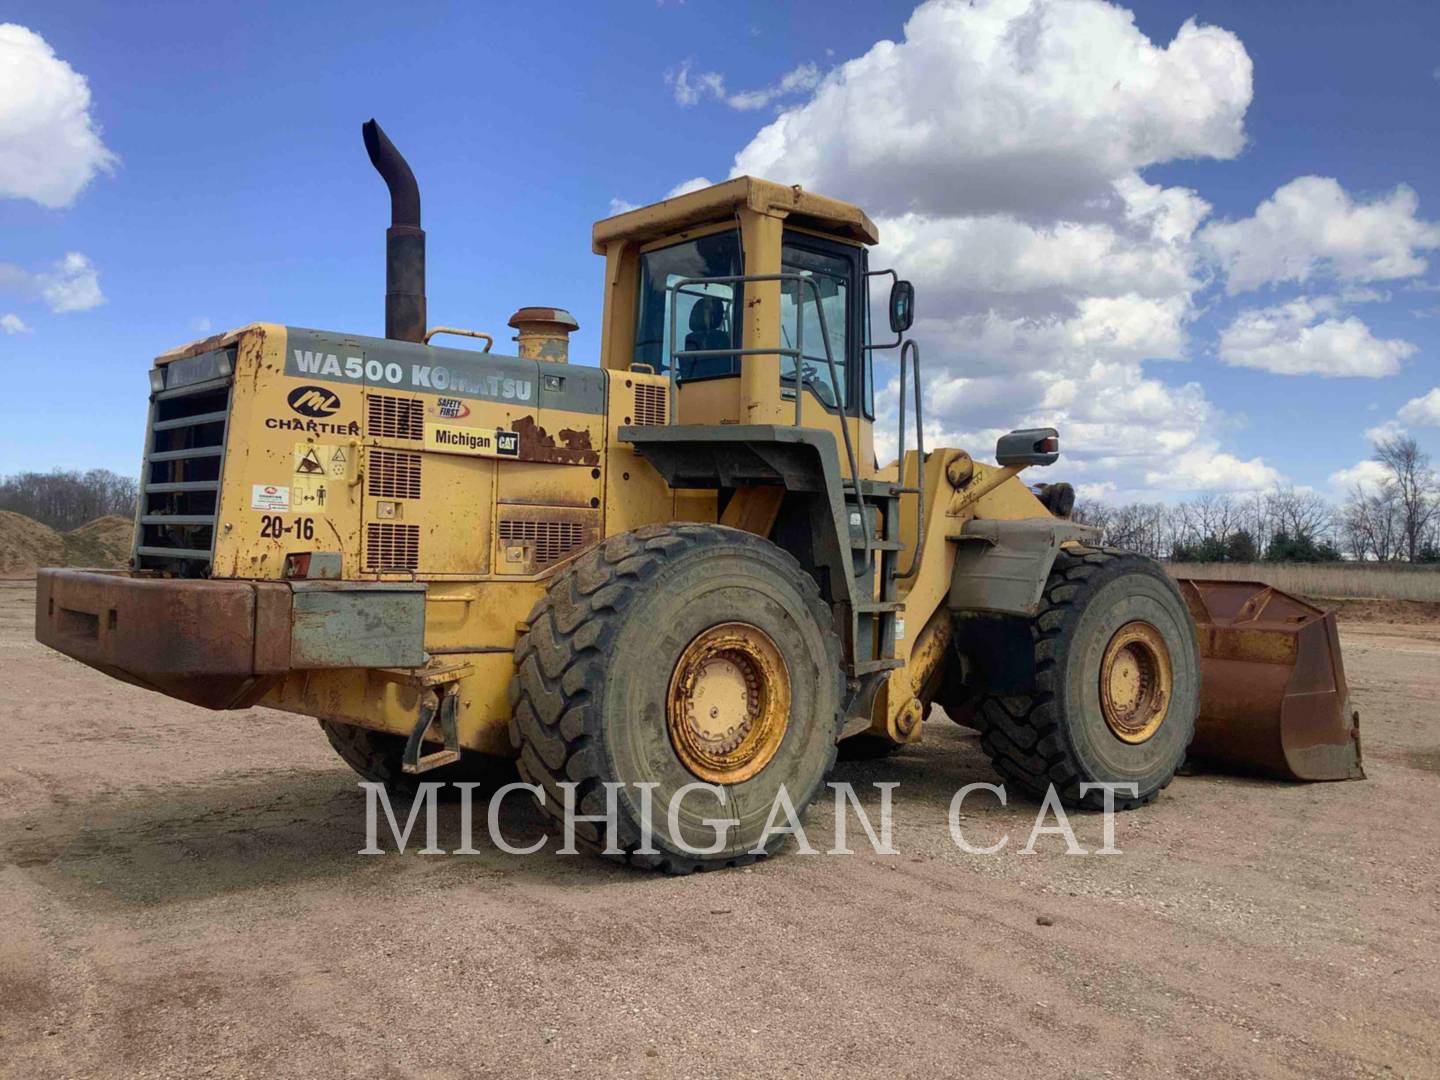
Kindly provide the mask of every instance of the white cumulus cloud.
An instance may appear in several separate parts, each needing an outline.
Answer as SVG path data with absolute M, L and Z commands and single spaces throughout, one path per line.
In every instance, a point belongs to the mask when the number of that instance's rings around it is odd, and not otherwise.
M 7 335 L 30 333 L 31 329 L 19 316 L 13 313 L 7 313 L 0 317 L 0 330 Z
M 664 198 L 669 199 L 703 189 L 712 185 L 712 181 L 705 177 L 699 176 L 684 181 L 676 185 L 666 192 Z
M 1440 388 L 1436 388 L 1421 396 L 1410 400 L 1398 411 L 1398 421 L 1416 426 L 1440 426 Z
M 0 290 L 13 291 L 28 300 L 43 300 L 52 312 L 59 313 L 89 310 L 105 302 L 99 282 L 98 271 L 88 257 L 79 252 L 69 252 L 45 271 L 32 272 L 13 264 L 0 263 Z
M 1354 316 L 1338 317 L 1339 303 L 1328 298 L 1301 298 L 1280 305 L 1242 311 L 1219 337 L 1219 355 L 1222 362 L 1233 366 L 1254 368 L 1285 375 L 1358 376 L 1376 378 L 1397 374 L 1403 361 L 1416 353 L 1417 347 L 1405 340 L 1376 338 L 1364 322 Z
M 1209 443 L 1192 449 L 1168 459 L 1147 473 L 1146 480 L 1150 486 L 1198 491 L 1248 492 L 1271 488 L 1283 480 L 1282 474 L 1259 457 L 1245 460 L 1219 450 L 1215 444 Z
M 49 208 L 68 207 L 98 173 L 111 170 L 118 159 L 104 144 L 93 116 L 91 95 L 87 80 L 57 55 L 43 38 L 24 26 L 0 23 L 0 197 L 29 199 Z
M 809 102 L 785 111 L 736 156 L 734 171 L 844 194 L 878 214 L 1082 211 L 1092 200 L 1109 198 L 1114 180 L 1150 164 L 1186 157 L 1232 158 L 1244 145 L 1243 116 L 1252 96 L 1252 63 L 1239 39 L 1228 31 L 1187 21 L 1167 47 L 1156 46 L 1135 26 L 1131 11 L 1099 0 L 931 0 L 911 13 L 902 42 L 883 41 L 826 75 Z
M 41 295 L 52 312 L 59 313 L 88 310 L 105 303 L 96 268 L 88 257 L 78 252 L 69 252 L 49 271 L 36 276 Z
M 1364 459 L 1354 465 L 1331 474 L 1328 482 L 1333 492 L 1338 496 L 1342 496 L 1357 489 L 1372 492 L 1384 486 L 1391 478 L 1391 472 L 1387 467 L 1372 459 Z
M 1258 206 L 1253 216 L 1239 221 L 1210 223 L 1199 236 L 1227 274 L 1227 290 L 1233 294 L 1278 282 L 1306 282 L 1324 273 L 1349 282 L 1411 278 L 1424 273 L 1428 265 L 1420 253 L 1440 246 L 1440 225 L 1419 218 L 1417 193 L 1405 185 L 1369 201 L 1357 201 L 1332 177 L 1304 176 L 1288 182 Z

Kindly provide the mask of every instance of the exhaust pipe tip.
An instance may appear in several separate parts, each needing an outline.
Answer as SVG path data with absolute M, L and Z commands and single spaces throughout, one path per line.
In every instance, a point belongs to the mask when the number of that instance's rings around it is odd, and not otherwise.
M 412 170 L 403 155 L 399 152 L 375 119 L 371 118 L 362 124 L 362 137 L 371 163 L 387 184 L 391 197 L 392 227 L 404 227 L 421 228 L 421 212 L 419 190 Z
M 422 228 L 419 190 L 412 169 L 373 117 L 362 125 L 362 135 L 369 159 L 386 184 L 391 197 L 391 224 L 386 234 L 386 285 L 385 336 L 390 339 L 417 342 L 424 341 L 427 319 L 425 285 L 425 235 Z

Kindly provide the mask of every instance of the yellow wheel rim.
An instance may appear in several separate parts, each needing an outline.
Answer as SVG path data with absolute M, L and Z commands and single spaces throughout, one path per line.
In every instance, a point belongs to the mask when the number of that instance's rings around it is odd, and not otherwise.
M 1165 719 L 1173 691 L 1173 676 L 1170 652 L 1159 630 L 1147 622 L 1133 621 L 1119 628 L 1106 647 L 1100 673 L 1100 700 L 1105 721 L 1114 735 L 1125 743 L 1140 744 L 1153 736 Z
M 754 776 L 770 761 L 781 744 L 788 722 L 791 700 L 790 675 L 778 648 L 765 632 L 747 623 L 729 622 L 704 630 L 689 644 L 673 670 L 667 697 L 667 721 L 671 742 L 680 761 L 695 776 L 710 783 L 735 784 Z

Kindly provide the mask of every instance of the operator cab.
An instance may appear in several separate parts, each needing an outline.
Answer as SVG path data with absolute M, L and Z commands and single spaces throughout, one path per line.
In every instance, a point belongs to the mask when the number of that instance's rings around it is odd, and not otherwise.
M 831 429 L 839 437 L 843 423 L 856 446 L 861 475 L 874 474 L 873 436 L 874 401 L 868 293 L 868 247 L 879 239 L 874 225 L 858 207 L 764 180 L 744 177 L 597 222 L 592 247 L 607 258 L 607 293 L 601 365 L 612 370 L 652 370 L 671 379 L 674 421 L 683 424 L 794 424 Z

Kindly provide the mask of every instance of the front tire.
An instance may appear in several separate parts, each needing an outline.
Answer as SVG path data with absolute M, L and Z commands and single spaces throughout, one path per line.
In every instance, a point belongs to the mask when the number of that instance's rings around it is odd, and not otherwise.
M 608 858 L 676 873 L 749 862 L 777 847 L 783 836 L 760 841 L 781 784 L 800 815 L 820 789 L 836 757 L 842 685 L 838 637 L 815 582 L 789 554 L 760 536 L 715 524 L 654 525 L 611 537 L 560 572 L 536 607 L 516 650 L 517 671 L 511 683 L 512 735 L 522 776 L 545 790 L 543 808 L 563 822 L 563 782 L 575 782 L 575 805 L 581 815 L 605 813 L 605 784 L 618 784 L 616 842 L 623 851 Z M 723 809 L 709 792 L 687 794 L 672 834 L 667 812 L 673 795 L 692 784 L 715 784 L 726 793 Z M 641 851 L 642 784 L 651 784 L 651 853 Z M 603 824 L 578 822 L 577 835 L 597 852 L 606 843 Z M 718 851 L 699 853 L 694 849 L 716 845 L 716 831 L 704 819 L 734 820 Z
M 1052 784 L 1066 805 L 1090 809 L 1103 808 L 1105 795 L 1099 790 L 1080 791 L 1084 783 L 1135 784 L 1133 797 L 1116 792 L 1115 807 L 1125 810 L 1152 801 L 1171 781 L 1193 736 L 1199 705 L 1200 673 L 1198 644 L 1190 614 L 1174 583 L 1153 560 L 1115 549 L 1076 545 L 1061 550 L 1047 582 L 1040 611 L 1032 623 L 1036 665 L 1034 694 L 1023 696 L 986 696 L 979 703 L 983 747 L 1002 777 L 1033 797 L 1041 799 Z

